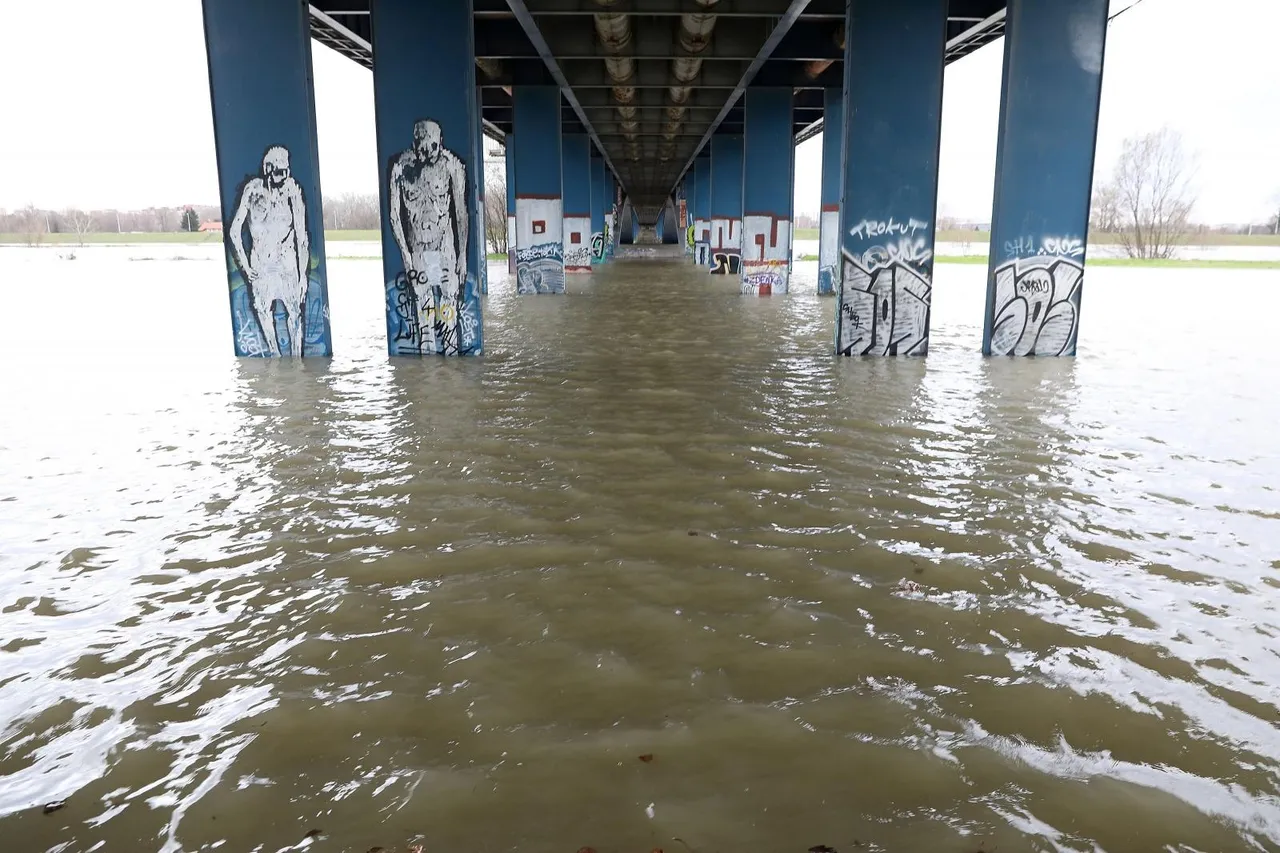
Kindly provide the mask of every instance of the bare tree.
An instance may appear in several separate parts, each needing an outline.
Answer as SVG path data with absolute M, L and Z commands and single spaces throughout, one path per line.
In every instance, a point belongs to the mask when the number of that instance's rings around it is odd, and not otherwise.
M 490 250 L 498 255 L 508 253 L 507 236 L 507 212 L 506 208 L 507 194 L 505 178 L 501 176 L 490 176 L 485 188 L 485 225 L 486 239 Z
M 65 211 L 62 216 L 77 236 L 79 245 L 84 247 L 85 235 L 91 232 L 94 226 L 94 216 L 89 212 L 73 208 Z
M 1120 219 L 1119 200 L 1116 183 L 1109 183 L 1098 187 L 1094 190 L 1091 200 L 1089 219 L 1089 226 L 1091 231 L 1104 232 L 1116 232 L 1120 230 Z
M 26 244 L 30 246 L 36 246 L 42 243 L 44 235 L 48 231 L 49 224 L 44 211 L 40 210 L 33 204 L 29 204 L 20 211 L 22 230 Z
M 1109 189 L 1115 193 L 1122 245 L 1129 257 L 1155 259 L 1170 258 L 1187 233 L 1189 215 L 1196 199 L 1191 187 L 1195 159 L 1185 151 L 1181 137 L 1176 131 L 1166 128 L 1126 140 Z

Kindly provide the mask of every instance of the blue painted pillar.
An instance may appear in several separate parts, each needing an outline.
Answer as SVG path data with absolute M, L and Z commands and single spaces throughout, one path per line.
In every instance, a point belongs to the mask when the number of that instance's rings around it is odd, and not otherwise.
M 834 87 L 824 89 L 824 127 L 823 131 L 820 211 L 818 295 L 836 295 L 841 277 L 840 253 L 841 249 L 840 219 L 844 129 L 843 116 L 844 108 L 843 89 Z
M 516 215 L 515 176 L 514 160 L 516 139 L 514 133 L 507 133 L 504 143 L 505 169 L 504 181 L 506 192 L 507 238 L 508 273 L 514 275 L 516 271 Z
M 620 232 L 619 245 L 633 244 L 635 240 L 636 226 L 634 210 L 631 206 L 629 200 L 624 197 L 621 201 L 619 209 L 619 228 Z
M 837 319 L 837 353 L 844 355 L 923 355 L 927 353 L 930 310 L 947 0 L 903 0 L 889 5 L 880 0 L 848 0 L 846 25 L 845 92 L 842 234 L 843 271 Z
M 694 223 L 694 247 L 695 263 L 709 269 L 711 265 L 710 244 L 711 192 L 712 166 L 710 145 L 694 159 L 696 212 Z
M 655 224 L 655 238 L 660 243 L 665 243 L 665 225 L 666 211 L 665 206 L 660 209 L 659 216 Z
M 620 217 L 619 219 L 621 191 L 615 175 L 611 173 L 607 176 L 608 194 L 608 203 L 606 209 L 606 226 L 608 233 L 606 243 L 607 257 L 611 259 L 616 256 L 616 248 L 620 237 L 619 233 Z
M 477 237 L 473 240 L 477 286 L 480 294 L 488 294 L 488 246 L 485 161 L 484 154 L 485 138 L 483 132 L 481 88 L 475 87 L 476 104 L 475 108 L 476 124 L 474 135 L 476 144 L 474 177 L 473 184 L 476 196 L 473 232 Z
M 712 179 L 710 214 L 710 271 L 714 274 L 739 274 L 741 261 L 743 198 L 743 154 L 744 142 L 742 134 L 714 135 L 711 141 Z
M 692 247 L 687 237 L 691 223 L 689 217 L 689 201 L 688 196 L 689 178 L 687 174 L 681 181 L 677 188 L 676 195 L 678 210 L 678 228 L 677 241 L 683 248 L 684 254 L 692 255 Z
M 685 181 L 683 189 L 685 194 L 685 228 L 680 233 L 680 241 L 685 248 L 685 255 L 689 256 L 690 261 L 694 255 L 694 220 L 698 212 L 698 193 L 695 188 L 699 186 L 695 178 L 695 169 L 699 162 L 694 159 L 694 163 L 685 174 Z
M 374 94 L 382 218 L 382 237 L 388 344 L 391 355 L 427 354 L 470 355 L 483 351 L 476 245 L 484 240 L 476 230 L 474 183 L 483 172 L 476 160 L 477 104 L 470 0 L 372 0 L 370 6 L 374 65 Z M 422 80 L 452 80 L 449 86 L 423 85 Z
M 561 130 L 561 93 L 557 86 L 515 86 L 513 90 L 513 125 L 520 141 L 515 150 L 517 289 L 519 294 L 564 293 L 565 287 L 563 228 Z
M 606 257 L 605 208 L 608 188 L 605 179 L 606 170 L 603 158 L 592 155 L 591 162 L 591 265 L 596 266 L 605 263 Z
M 983 344 L 983 354 L 1009 355 L 1072 356 L 1076 349 L 1108 9 L 1107 0 L 1010 0 L 1006 19 L 1003 81 Z
M 297 2 L 262 2 L 258 0 L 204 0 L 203 11 L 228 276 L 234 352 L 238 356 L 327 356 L 332 355 L 307 6 Z
M 564 243 L 564 266 L 566 274 L 587 273 L 591 272 L 591 183 L 590 138 L 584 134 L 565 134 L 562 143 L 562 160 L 564 215 L 563 239 Z
M 741 291 L 744 295 L 784 294 L 788 292 L 792 239 L 792 217 L 794 146 L 792 127 L 792 88 L 748 88 L 745 94 L 745 126 L 744 145 L 742 274 Z
M 632 204 L 630 213 L 631 217 L 631 243 L 637 243 L 640 229 L 637 213 L 634 206 Z

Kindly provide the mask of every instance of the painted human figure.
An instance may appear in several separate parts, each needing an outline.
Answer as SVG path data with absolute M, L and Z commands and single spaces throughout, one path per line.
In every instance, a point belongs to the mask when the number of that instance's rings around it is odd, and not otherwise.
M 301 187 L 291 175 L 289 151 L 282 146 L 271 146 L 262 158 L 261 175 L 249 179 L 242 189 L 230 230 L 230 241 L 234 257 L 248 285 L 251 304 L 271 355 L 281 356 L 274 320 L 274 302 L 282 302 L 287 314 L 290 354 L 301 357 L 303 349 L 305 305 L 309 279 L 310 251 L 305 204 Z M 243 231 L 247 222 L 250 244 L 246 253 Z
M 394 157 L 390 169 L 390 225 L 404 262 L 406 279 L 416 298 L 420 352 L 458 353 L 459 323 L 467 271 L 468 221 L 465 162 L 443 146 L 440 125 L 432 120 L 419 120 L 414 125 L 412 147 Z

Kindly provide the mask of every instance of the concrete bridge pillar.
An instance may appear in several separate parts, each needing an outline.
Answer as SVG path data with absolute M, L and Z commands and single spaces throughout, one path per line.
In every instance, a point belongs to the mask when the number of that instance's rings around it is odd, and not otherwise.
M 679 238 L 680 232 L 680 201 L 677 192 L 672 195 L 663 209 L 665 214 L 663 228 L 660 243 L 667 245 L 676 245 L 680 242 Z
M 621 188 L 617 181 L 616 177 L 611 172 L 606 178 L 609 189 L 609 202 L 607 207 L 606 224 L 610 233 L 607 241 L 607 248 L 608 258 L 613 259 L 616 255 L 616 251 L 620 238 Z
M 710 248 L 711 159 L 709 146 L 695 158 L 693 167 L 694 179 L 695 216 L 694 221 L 694 257 L 695 263 L 709 269 L 711 265 Z
M 741 291 L 744 295 L 787 294 L 789 282 L 792 244 L 792 216 L 794 145 L 792 127 L 792 88 L 748 88 L 744 96 L 745 122 L 742 203 L 745 211 L 742 224 Z
M 837 322 L 837 353 L 844 355 L 925 355 L 928 348 L 944 54 L 947 19 L 947 0 L 902 0 L 891 5 L 878 0 L 848 0 L 846 29 L 842 236 L 842 275 Z
M 562 163 L 564 210 L 564 262 L 566 274 L 590 273 L 591 269 L 591 143 L 587 134 L 565 134 L 562 143 Z
M 505 175 L 507 230 L 507 241 L 508 273 L 514 275 L 516 271 L 516 232 L 515 161 L 515 149 L 516 139 L 514 133 L 507 133 L 504 144 L 505 150 Z
M 841 277 L 841 235 L 840 228 L 841 188 L 843 173 L 843 117 L 844 101 L 842 88 L 831 87 L 824 89 L 824 128 L 823 135 L 820 209 L 818 295 L 836 295 Z
M 482 166 L 476 161 L 477 103 L 470 0 L 372 0 L 370 7 L 374 65 L 374 95 L 382 219 L 382 243 L 389 353 L 393 355 L 473 355 L 483 350 L 477 247 L 484 241 L 477 229 L 475 180 L 481 180 Z M 427 80 L 450 80 L 450 85 L 422 85 Z
M 591 222 L 590 260 L 593 267 L 604 263 L 607 259 L 605 225 L 605 211 L 608 189 L 605 179 L 606 171 L 604 159 L 593 152 L 590 162 L 591 174 L 590 200 Z
M 678 233 L 676 242 L 682 246 L 682 250 L 685 255 L 692 255 L 692 246 L 687 237 L 691 222 L 689 216 L 689 177 L 687 173 L 679 184 L 676 192 L 677 206 L 677 225 Z
M 331 356 L 331 350 L 322 207 L 318 165 L 308 13 L 305 4 L 238 0 L 204 0 L 203 11 L 228 276 L 234 352 L 238 356 Z
M 743 197 L 743 136 L 739 134 L 717 134 L 711 139 L 712 183 L 710 222 L 710 271 L 714 274 L 739 274 L 741 262 Z
M 636 225 L 634 211 L 628 198 L 623 197 L 619 210 L 619 245 L 629 245 L 635 243 Z
M 1072 356 L 1076 349 L 1108 9 L 1107 0 L 1010 0 L 1007 12 L 1000 123 L 983 344 L 984 355 Z
M 474 158 L 474 178 L 472 182 L 476 197 L 474 220 L 474 233 L 477 237 L 473 241 L 477 284 L 479 293 L 483 295 L 488 293 L 488 276 L 487 271 L 488 251 L 485 161 L 484 151 L 485 145 L 485 138 L 483 133 L 481 88 L 475 87 L 475 125 L 473 130 L 476 147 Z
M 517 292 L 521 294 L 565 292 L 565 273 L 563 235 L 561 128 L 561 93 L 557 86 L 514 86 L 513 91 L 513 127 L 520 140 L 515 152 L 517 259 Z

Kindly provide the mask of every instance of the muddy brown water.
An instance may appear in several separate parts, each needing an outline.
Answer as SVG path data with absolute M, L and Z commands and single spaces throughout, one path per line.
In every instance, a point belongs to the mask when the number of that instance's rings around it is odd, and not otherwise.
M 1280 350 L 1271 344 L 1280 301 L 1278 273 L 1098 268 L 1087 276 L 1079 359 L 985 360 L 979 356 L 983 268 L 937 267 L 931 355 L 925 360 L 841 360 L 830 356 L 834 302 L 814 295 L 815 265 L 800 264 L 793 295 L 755 300 L 681 263 L 638 259 L 571 282 L 567 297 L 520 297 L 494 263 L 483 359 L 447 362 L 386 357 L 378 261 L 332 262 L 334 359 L 303 364 L 232 359 L 222 269 L 214 250 L 191 260 L 128 260 L 154 251 L 111 246 L 61 261 L 54 250 L 0 250 L 0 850 L 9 851 L 356 851 L 421 843 L 430 851 L 803 851 L 820 843 L 841 851 L 1280 851 Z

